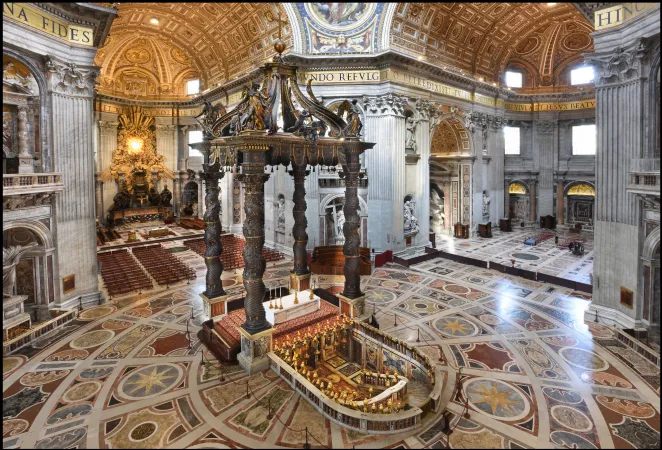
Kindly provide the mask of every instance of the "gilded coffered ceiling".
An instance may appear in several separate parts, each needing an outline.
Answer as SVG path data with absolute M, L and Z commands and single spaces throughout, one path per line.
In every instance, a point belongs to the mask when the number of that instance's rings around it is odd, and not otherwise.
M 166 100 L 185 96 L 185 80 L 201 77 L 201 90 L 225 82 L 258 66 L 275 54 L 272 45 L 278 34 L 278 12 L 280 7 L 283 22 L 282 38 L 291 48 L 291 33 L 282 7 L 275 3 L 127 3 L 121 2 L 118 9 L 118 16 L 112 24 L 109 37 L 98 53 L 95 63 L 102 67 L 99 83 L 99 92 L 120 96 Z
M 391 48 L 416 56 L 424 57 L 427 61 L 442 66 L 446 65 L 457 68 L 468 74 L 483 78 L 487 81 L 498 81 L 510 63 L 527 70 L 526 87 L 530 88 L 560 86 L 567 84 L 561 77 L 564 67 L 581 59 L 581 53 L 593 51 L 593 43 L 589 33 L 593 31 L 591 25 L 572 3 L 557 3 L 551 6 L 545 3 L 400 3 L 396 9 L 391 26 L 390 34 Z

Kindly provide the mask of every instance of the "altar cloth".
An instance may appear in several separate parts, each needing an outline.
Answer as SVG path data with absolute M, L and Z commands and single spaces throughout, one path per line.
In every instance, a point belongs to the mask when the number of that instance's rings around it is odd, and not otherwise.
M 273 326 L 316 311 L 320 308 L 320 298 L 316 296 L 311 300 L 309 290 L 298 292 L 298 304 L 294 304 L 295 295 L 292 294 L 282 297 L 282 301 L 283 309 L 276 309 L 276 305 L 281 305 L 281 299 L 276 298 L 272 303 L 274 309 L 269 309 L 269 301 L 263 303 L 266 313 L 266 318 Z

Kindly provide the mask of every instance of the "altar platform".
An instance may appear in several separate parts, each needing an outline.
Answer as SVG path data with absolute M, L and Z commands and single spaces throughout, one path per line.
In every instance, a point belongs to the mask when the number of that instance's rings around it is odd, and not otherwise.
M 295 303 L 295 294 L 291 294 L 280 298 L 276 298 L 273 302 L 269 301 L 263 303 L 266 313 L 266 318 L 273 326 L 320 310 L 320 298 L 316 296 L 310 300 L 310 290 L 297 292 L 298 303 Z M 281 310 L 279 306 L 283 307 Z

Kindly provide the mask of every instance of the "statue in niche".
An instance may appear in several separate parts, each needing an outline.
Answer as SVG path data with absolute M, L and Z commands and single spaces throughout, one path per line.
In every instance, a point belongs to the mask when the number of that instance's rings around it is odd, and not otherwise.
M 414 214 L 414 203 L 408 200 L 404 204 L 404 229 L 405 233 L 409 234 L 413 234 L 419 231 L 418 221 Z
M 482 203 L 482 211 L 483 217 L 489 217 L 489 208 L 491 201 L 489 194 L 487 190 L 483 190 Z
M 148 197 L 149 203 L 153 206 L 159 206 L 160 204 L 161 198 L 159 194 L 156 189 L 153 187 L 149 189 Z
M 278 215 L 277 230 L 281 232 L 285 232 L 285 199 L 283 195 L 281 194 L 278 199 Z
M 20 259 L 28 251 L 39 244 L 33 242 L 25 246 L 11 246 L 7 248 L 3 248 L 3 297 L 12 297 L 14 288 L 16 281 L 16 267 Z
M 430 225 L 432 229 L 435 233 L 441 233 L 443 229 L 445 223 L 445 219 L 443 199 L 439 195 L 435 190 L 432 190 L 431 196 L 430 207 Z
M 343 208 L 340 208 L 340 209 L 336 211 L 336 225 L 335 236 L 338 237 L 343 236 L 343 226 L 345 222 L 345 217 Z
M 408 149 L 412 149 L 414 153 L 418 153 L 417 152 L 416 131 L 418 123 L 422 121 L 419 119 L 415 120 L 411 117 L 407 119 L 407 124 L 408 124 L 406 128 L 407 132 L 405 148 Z
M 346 100 L 341 103 L 338 108 L 338 116 L 342 117 L 346 120 L 347 125 L 343 131 L 346 136 L 359 136 L 363 126 L 360 118 L 362 111 L 355 98 L 351 103 Z
M 165 207 L 169 207 L 172 206 L 170 202 L 172 198 L 172 192 L 168 190 L 167 183 L 164 188 L 160 194 L 160 204 Z

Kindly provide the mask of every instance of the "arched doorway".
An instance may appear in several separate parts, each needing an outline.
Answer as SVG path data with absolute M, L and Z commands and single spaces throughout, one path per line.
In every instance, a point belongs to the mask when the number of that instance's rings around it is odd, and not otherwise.
M 660 228 L 659 226 L 650 232 L 645 241 L 642 255 L 643 267 L 643 319 L 648 321 L 649 325 L 648 339 L 652 343 L 657 346 L 659 352 L 660 338 L 660 304 L 661 300 L 660 295 Z
M 50 232 L 42 223 L 33 221 L 21 220 L 12 222 L 3 227 L 3 267 L 14 266 L 10 270 L 14 272 L 7 279 L 13 281 L 9 286 L 3 286 L 3 293 L 10 296 L 25 296 L 25 300 L 22 300 L 24 311 L 30 315 L 33 322 L 43 321 L 51 319 L 48 306 L 55 301 L 56 296 L 55 273 L 55 250 Z
M 587 182 L 570 183 L 566 188 L 566 198 L 564 203 L 567 205 L 565 213 L 565 223 L 571 226 L 574 224 L 579 224 L 593 226 L 593 219 L 595 196 L 595 189 L 593 185 Z
M 510 183 L 509 188 L 509 216 L 515 223 L 528 222 L 530 214 L 530 194 L 528 186 L 524 182 L 515 181 Z
M 198 194 L 199 187 L 197 182 L 193 181 L 190 181 L 184 185 L 184 201 L 182 207 L 182 215 L 197 215 L 198 207 Z

